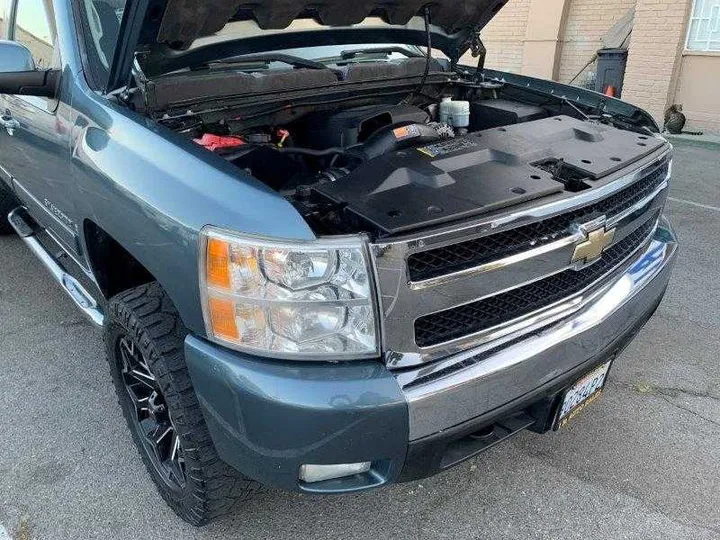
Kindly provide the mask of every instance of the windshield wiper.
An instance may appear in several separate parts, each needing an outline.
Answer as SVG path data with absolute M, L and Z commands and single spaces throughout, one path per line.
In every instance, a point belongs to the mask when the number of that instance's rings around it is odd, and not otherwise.
M 260 53 L 256 54 L 243 55 L 213 60 L 194 65 L 190 69 L 195 69 L 217 65 L 240 65 L 253 64 L 260 67 L 268 65 L 273 62 L 283 63 L 295 67 L 319 70 L 329 69 L 326 65 L 320 62 L 282 53 Z
M 402 54 L 409 58 L 424 58 L 424 55 L 415 52 L 404 47 L 396 46 L 391 47 L 371 48 L 366 49 L 350 50 L 342 51 L 340 54 L 340 58 L 344 60 L 351 60 L 361 56 L 368 56 L 373 57 L 378 56 L 382 56 L 386 57 L 394 53 Z

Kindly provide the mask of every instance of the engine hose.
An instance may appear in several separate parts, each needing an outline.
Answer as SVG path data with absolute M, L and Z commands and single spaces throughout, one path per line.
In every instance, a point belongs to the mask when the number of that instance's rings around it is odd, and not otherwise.
M 437 131 L 428 125 L 410 122 L 403 122 L 381 128 L 371 135 L 369 139 L 355 148 L 367 160 L 373 159 L 393 151 L 400 150 L 404 148 L 422 145 L 439 141 L 441 138 Z
M 347 153 L 347 149 L 339 147 L 333 147 L 321 150 L 298 147 L 277 148 L 281 153 L 292 153 L 317 157 L 323 157 L 337 154 L 342 155 Z
M 280 148 L 268 145 L 260 145 L 249 143 L 244 145 L 242 150 L 222 156 L 228 161 L 233 161 L 242 157 L 243 157 L 254 150 L 264 146 L 268 148 L 272 148 L 279 153 L 304 155 L 314 157 L 322 157 L 343 155 L 350 154 L 345 148 L 335 147 L 319 150 L 297 147 L 288 147 Z
M 320 150 L 301 147 L 271 147 L 278 152 L 286 154 L 294 154 L 319 158 L 323 157 L 334 156 L 333 165 L 337 161 L 337 157 L 341 156 L 363 162 L 379 157 L 389 152 L 412 146 L 434 142 L 441 139 L 437 131 L 430 126 L 411 122 L 402 122 L 378 129 L 367 141 L 347 148 L 337 147 L 332 147 Z M 254 149 L 262 146 L 249 143 L 244 145 L 240 151 L 224 156 L 226 160 L 233 161 L 242 157 Z

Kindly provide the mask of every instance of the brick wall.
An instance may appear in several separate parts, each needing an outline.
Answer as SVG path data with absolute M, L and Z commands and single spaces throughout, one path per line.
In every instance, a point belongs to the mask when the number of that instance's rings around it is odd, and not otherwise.
M 629 9 L 635 7 L 635 17 L 622 98 L 647 110 L 662 124 L 665 109 L 672 103 L 683 103 L 689 128 L 720 131 L 720 108 L 717 104 L 717 89 L 720 85 L 720 57 L 682 56 L 692 0 L 567 0 L 568 4 L 564 23 L 561 27 L 556 80 L 567 82 L 588 62 L 602 45 L 602 38 Z M 487 67 L 521 73 L 530 53 L 544 54 L 529 36 L 528 18 L 542 16 L 543 11 L 531 10 L 531 0 L 511 0 L 481 34 L 488 50 Z M 468 56 L 462 60 L 471 64 L 475 62 Z M 575 84 L 585 82 L 582 75 Z
M 571 0 L 566 20 L 565 29 L 562 39 L 558 81 L 568 83 L 603 45 L 601 39 L 609 29 L 635 5 L 636 0 L 604 0 L 600 2 L 596 0 Z
M 606 0 L 601 3 L 596 0 L 571 0 L 565 30 L 562 38 L 560 63 L 559 80 L 565 82 L 571 78 L 592 56 L 595 51 L 602 45 L 601 38 L 626 11 L 635 5 L 636 0 Z M 482 32 L 482 38 L 488 50 L 487 66 L 505 71 L 521 73 L 523 59 L 523 50 L 527 27 L 531 0 L 510 0 L 504 8 Z M 464 62 L 472 62 L 467 58 L 463 58 Z
M 510 0 L 507 4 L 482 32 L 481 37 L 488 51 L 486 62 L 488 68 L 516 73 L 520 73 L 522 66 L 524 39 L 526 31 L 530 6 L 530 0 Z M 466 57 L 463 62 L 472 64 L 473 60 Z
M 684 46 L 687 27 L 687 21 L 691 0 L 637 0 L 636 13 L 623 94 L 623 98 L 646 109 L 661 123 L 668 103 L 674 96 L 680 66 L 681 52 Z

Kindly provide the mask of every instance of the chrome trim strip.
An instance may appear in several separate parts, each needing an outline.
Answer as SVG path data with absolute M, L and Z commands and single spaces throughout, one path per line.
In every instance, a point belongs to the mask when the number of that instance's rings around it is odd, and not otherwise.
M 459 278 L 468 277 L 501 269 L 523 261 L 524 261 L 562 249 L 575 244 L 583 240 L 584 236 L 583 232 L 578 232 L 572 235 L 567 236 L 559 240 L 543 246 L 474 267 L 436 277 L 414 282 L 410 280 L 409 285 L 410 289 L 417 290 L 437 286 Z
M 472 386 L 472 394 L 477 404 L 482 405 L 482 399 L 476 389 L 483 380 L 501 372 L 506 372 L 532 359 L 536 361 L 554 347 L 600 325 L 632 300 L 642 291 L 662 272 L 672 264 L 677 251 L 677 241 L 667 221 L 663 219 L 656 235 L 641 257 L 618 278 L 589 297 L 582 311 L 573 318 L 560 323 L 553 328 L 503 349 L 475 364 L 423 384 L 410 387 L 403 390 L 411 408 L 417 403 L 435 396 L 446 395 L 452 402 L 456 402 L 458 389 Z M 437 364 L 420 367 L 411 372 L 397 373 L 396 377 L 401 386 L 406 387 L 420 376 L 425 376 L 440 368 Z M 481 348 L 466 351 L 451 358 L 447 362 L 458 363 L 483 353 Z M 569 369 L 585 359 L 581 357 L 564 359 Z M 600 351 L 589 350 L 582 352 L 590 357 Z M 633 316 L 637 317 L 641 315 L 639 307 Z M 514 395 L 507 395 L 507 402 L 513 399 Z M 559 376 L 562 372 L 553 372 L 554 376 Z
M 606 223 L 609 228 L 616 225 L 631 215 L 643 209 L 661 193 L 669 187 L 669 175 L 665 180 L 654 192 L 626 210 L 614 216 L 608 218 Z

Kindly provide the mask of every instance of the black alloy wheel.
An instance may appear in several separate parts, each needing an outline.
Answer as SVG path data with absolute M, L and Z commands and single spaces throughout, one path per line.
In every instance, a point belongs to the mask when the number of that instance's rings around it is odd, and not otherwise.
M 143 442 L 148 452 L 148 457 L 159 475 L 170 489 L 182 490 L 186 483 L 185 459 L 180 438 L 171 419 L 170 413 L 156 378 L 152 373 L 146 360 L 131 336 L 120 336 L 117 341 L 116 357 L 120 363 L 118 367 L 121 373 L 127 395 L 135 412 L 133 419 L 135 428 L 139 437 Z

